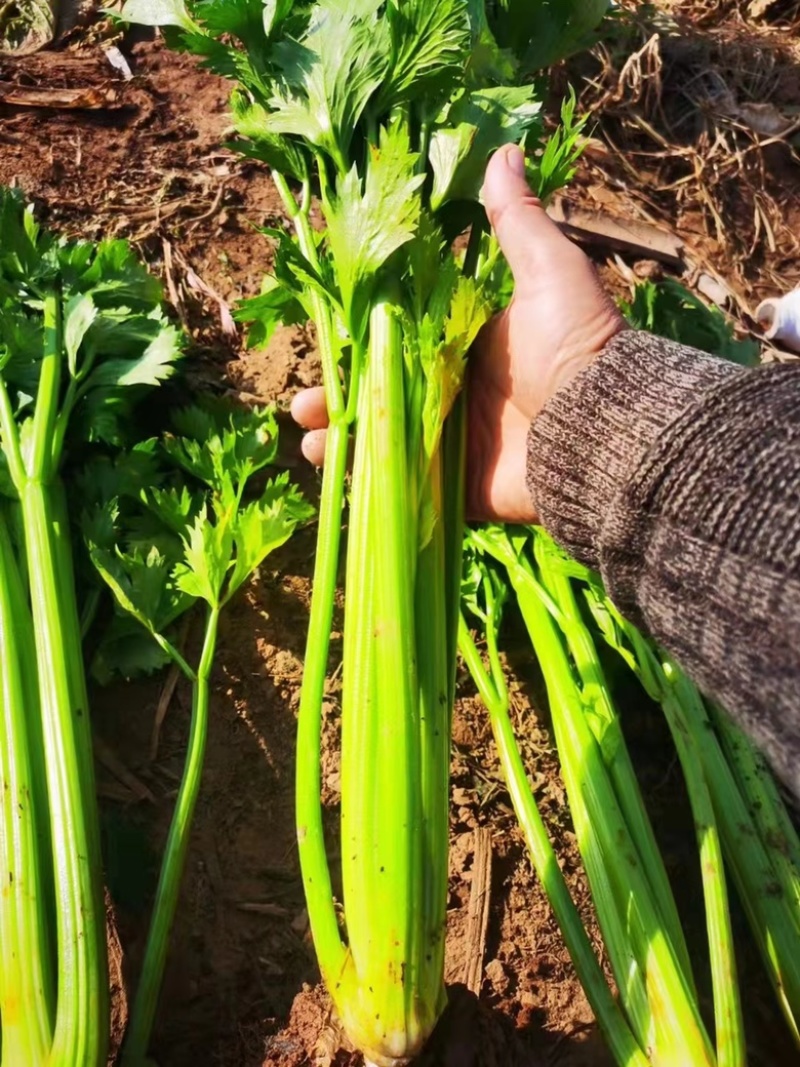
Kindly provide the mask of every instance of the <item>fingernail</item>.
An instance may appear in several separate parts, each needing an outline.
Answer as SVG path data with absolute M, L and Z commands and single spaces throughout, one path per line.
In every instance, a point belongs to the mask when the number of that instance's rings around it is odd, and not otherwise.
M 510 145 L 506 152 L 506 163 L 510 170 L 516 175 L 525 178 L 525 158 L 524 153 L 520 147 L 516 145 Z

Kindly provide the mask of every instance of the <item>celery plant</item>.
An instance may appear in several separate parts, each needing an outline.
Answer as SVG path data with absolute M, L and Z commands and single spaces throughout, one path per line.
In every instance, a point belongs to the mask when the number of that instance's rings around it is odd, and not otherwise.
M 627 755 L 622 755 L 624 741 L 591 638 L 582 620 L 559 553 L 542 532 L 507 532 L 498 527 L 485 527 L 470 533 L 471 544 L 501 565 L 513 589 L 546 682 L 553 727 L 578 842 L 625 1015 L 640 1047 L 653 1062 L 678 1065 L 745 1062 L 735 986 L 716 991 L 723 1006 L 717 1032 L 718 1056 L 714 1052 L 702 1021 L 675 908 Z M 730 940 L 725 909 L 717 940 L 721 957 L 730 964 Z M 611 1044 L 619 1062 L 626 1062 L 617 1045 Z
M 298 730 L 297 818 L 299 850 L 313 935 L 322 974 L 351 1038 L 373 1063 L 401 1063 L 418 1051 L 441 1010 L 447 863 L 447 791 L 450 719 L 455 661 L 461 522 L 458 506 L 464 434 L 445 425 L 461 389 L 469 345 L 493 310 L 491 247 L 478 197 L 487 158 L 502 144 L 540 138 L 540 108 L 529 73 L 583 39 L 607 8 L 606 0 L 556 4 L 519 0 L 280 0 L 265 4 L 257 0 L 127 0 L 122 17 L 169 26 L 181 46 L 204 56 L 210 67 L 238 81 L 232 108 L 243 151 L 270 167 L 294 234 L 275 231 L 275 271 L 242 311 L 254 341 L 265 342 L 278 322 L 314 320 L 330 417 L 320 511 L 313 598 Z M 342 724 L 342 873 L 345 931 L 340 930 L 324 845 L 319 762 L 321 715 L 339 557 L 348 437 L 356 435 L 347 557 Z M 538 167 L 544 183 L 569 169 L 576 141 L 569 136 L 557 142 Z M 472 226 L 470 249 L 463 263 L 452 241 Z M 318 195 L 324 224 L 312 226 L 313 195 Z
M 506 583 L 482 556 L 475 555 L 471 558 L 462 601 L 478 622 L 486 640 L 489 668 L 484 665 L 463 613 L 459 622 L 459 648 L 488 711 L 500 761 L 515 811 L 523 832 L 532 862 L 546 892 L 579 978 L 616 1062 L 624 1067 L 644 1067 L 649 1061 L 609 988 L 568 888 L 531 789 L 515 737 L 509 713 L 508 691 L 498 645 L 502 607 L 507 591 Z
M 0 481 L 0 627 L 3 644 L 3 828 L 0 852 L 14 890 L 0 899 L 0 987 L 4 1064 L 96 1067 L 105 1062 L 108 1024 L 108 989 L 98 821 L 94 785 L 90 728 L 66 501 L 61 470 L 88 443 L 116 444 L 124 435 L 124 417 L 143 388 L 168 377 L 178 354 L 178 335 L 161 314 L 159 284 L 139 266 L 124 242 L 85 243 L 60 241 L 41 231 L 16 194 L 0 190 L 0 443 L 3 459 Z
M 666 655 L 647 642 L 630 623 L 623 619 L 596 582 L 587 589 L 587 601 L 606 640 L 637 673 L 651 697 L 663 706 L 667 718 L 680 722 L 680 732 L 689 742 L 699 762 L 719 830 L 723 856 L 730 870 L 777 997 L 792 1034 L 800 1044 L 800 908 L 796 892 L 800 881 L 796 847 L 797 836 L 772 779 L 753 747 L 720 709 L 714 709 L 713 722 L 696 687 Z
M 192 686 L 192 717 L 187 756 L 162 863 L 139 982 L 123 1051 L 122 1064 L 139 1067 L 145 1060 L 156 1008 L 202 774 L 208 726 L 211 670 L 216 647 L 220 612 L 267 556 L 288 540 L 298 523 L 307 520 L 313 512 L 284 474 L 270 481 L 254 499 L 245 499 L 251 478 L 275 460 L 278 438 L 274 414 L 270 409 L 234 410 L 209 405 L 179 410 L 173 417 L 175 433 L 166 435 L 157 446 L 152 440 L 119 461 L 94 464 L 83 481 L 104 499 L 85 519 L 86 533 L 92 561 L 114 595 L 124 642 L 131 640 L 125 623 L 133 619 L 167 660 L 176 663 Z M 176 619 L 195 602 L 204 603 L 205 616 L 201 649 L 196 667 L 191 666 L 169 637 Z M 114 625 L 105 640 L 106 666 L 113 660 Z M 160 661 L 147 652 L 138 662 L 150 669 Z M 129 673 L 133 664 L 129 649 L 123 667 Z

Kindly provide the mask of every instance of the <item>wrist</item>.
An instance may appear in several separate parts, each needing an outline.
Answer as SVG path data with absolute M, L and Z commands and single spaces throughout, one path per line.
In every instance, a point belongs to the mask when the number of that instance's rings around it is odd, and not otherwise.
M 601 565 L 601 542 L 610 511 L 651 446 L 660 438 L 666 428 L 700 393 L 742 370 L 725 361 L 678 344 L 634 330 L 624 330 L 613 336 L 603 352 L 557 390 L 531 424 L 528 439 L 527 487 L 542 524 L 575 558 L 598 569 Z
M 534 418 L 556 394 L 569 386 L 578 375 L 597 360 L 614 337 L 630 328 L 615 308 L 611 307 L 606 315 L 589 326 L 579 330 L 559 352 L 545 380 L 543 394 Z

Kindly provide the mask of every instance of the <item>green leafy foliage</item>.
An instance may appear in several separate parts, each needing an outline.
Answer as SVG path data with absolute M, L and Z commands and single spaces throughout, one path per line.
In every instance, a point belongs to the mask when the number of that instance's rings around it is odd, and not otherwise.
M 274 133 L 301 137 L 311 145 L 324 150 L 345 167 L 354 133 L 371 97 L 381 88 L 388 70 L 391 52 L 388 22 L 379 16 L 380 0 L 364 0 L 346 5 L 337 0 L 320 0 L 311 10 L 305 34 L 297 42 L 286 37 L 276 49 L 276 71 L 280 76 L 270 100 L 271 110 L 270 127 Z
M 56 294 L 61 327 L 61 386 L 58 398 L 57 444 L 62 444 L 68 432 L 85 440 L 121 441 L 125 418 L 145 387 L 156 385 L 172 375 L 181 350 L 180 334 L 163 315 L 160 284 L 144 268 L 124 241 L 106 241 L 98 244 L 62 240 L 40 230 L 30 210 L 16 191 L 0 188 L 0 373 L 9 393 L 12 411 L 23 421 L 37 392 L 45 349 L 45 326 L 43 303 L 47 294 Z
M 570 90 L 570 94 L 561 106 L 560 123 L 548 139 L 541 154 L 534 157 L 528 169 L 527 177 L 532 187 L 543 201 L 548 200 L 552 194 L 570 182 L 573 178 L 578 160 L 583 150 L 583 133 L 586 123 L 586 118 L 577 117 L 575 113 L 577 100 L 574 91 Z
M 417 155 L 411 152 L 408 131 L 399 123 L 381 132 L 379 144 L 371 150 L 371 161 L 363 187 L 355 166 L 338 180 L 336 193 L 327 200 L 328 238 L 346 314 L 350 323 L 358 322 L 358 316 L 364 314 L 372 285 L 379 270 L 396 250 L 413 239 L 421 205 L 415 194 L 424 181 L 424 174 L 415 173 Z
M 543 69 L 572 53 L 589 46 L 592 42 L 592 34 L 611 6 L 610 0 L 486 0 L 488 20 L 499 46 L 513 52 L 525 70 L 534 71 Z
M 270 111 L 242 90 L 235 88 L 231 95 L 231 109 L 234 126 L 241 139 L 233 146 L 244 154 L 264 162 L 281 173 L 301 181 L 308 176 L 308 155 L 297 141 L 276 133 L 270 123 Z
M 102 642 L 95 659 L 95 672 L 104 678 L 117 667 L 126 676 L 155 669 L 174 651 L 169 632 L 178 618 L 198 599 L 217 609 L 227 602 L 270 553 L 285 543 L 298 525 L 308 520 L 314 512 L 285 474 L 268 481 L 256 498 L 244 501 L 251 477 L 274 461 L 277 449 L 277 427 L 272 409 L 243 409 L 215 403 L 182 408 L 173 414 L 173 432 L 111 461 L 101 460 L 85 473 L 83 483 L 92 487 L 93 497 L 84 517 L 84 533 L 93 565 L 116 599 L 117 617 Z M 122 637 L 129 633 L 132 618 L 154 638 L 162 652 L 155 653 L 146 642 L 126 647 Z
M 172 623 L 191 603 L 191 594 L 187 595 L 178 582 L 172 580 L 173 564 L 154 546 L 146 553 L 141 549 L 130 552 L 102 548 L 91 544 L 90 549 L 91 558 L 100 575 L 112 591 L 120 607 L 154 635 L 166 630 Z
M 207 402 L 204 406 L 197 405 L 177 410 L 173 416 L 174 435 L 165 436 L 162 446 L 174 462 L 214 491 L 223 500 L 239 499 L 250 476 L 274 461 L 277 453 L 278 437 L 274 411 L 269 408 L 245 409 Z
M 622 311 L 632 326 L 717 355 L 743 365 L 755 365 L 759 362 L 760 346 L 752 339 L 737 339 L 731 321 L 718 308 L 708 305 L 674 279 L 666 278 L 658 282 L 644 282 L 637 285 L 632 301 L 621 303 Z
M 426 0 L 408 0 L 404 3 L 389 3 L 385 9 L 389 28 L 391 55 L 388 77 L 375 110 L 388 111 L 397 104 L 409 100 L 424 100 L 429 115 L 433 115 L 438 102 L 443 101 L 460 85 L 464 58 L 471 44 L 471 29 L 468 11 L 462 0 L 441 0 L 437 4 Z
M 420 324 L 418 332 L 419 358 L 427 384 L 423 409 L 423 439 L 426 456 L 431 457 L 436 453 L 444 424 L 462 387 L 468 352 L 480 329 L 491 317 L 494 306 L 483 290 L 472 278 L 457 274 L 452 290 L 445 299 L 441 299 L 442 285 L 432 301 Z
M 161 22 L 178 34 L 181 46 L 204 57 L 206 64 L 236 82 L 230 104 L 240 152 L 266 163 L 277 174 L 302 184 L 299 204 L 286 186 L 280 189 L 291 218 L 308 218 L 314 191 L 322 201 L 326 227 L 313 231 L 304 223 L 306 237 L 297 243 L 278 231 L 263 231 L 276 244 L 274 273 L 265 280 L 261 294 L 242 303 L 236 318 L 249 324 L 249 343 L 265 346 L 279 325 L 300 323 L 316 316 L 316 301 L 328 306 L 337 330 L 343 325 L 339 359 L 351 344 L 366 345 L 368 307 L 386 279 L 419 274 L 424 255 L 432 277 L 451 256 L 450 239 L 473 225 L 486 226 L 479 198 L 488 156 L 504 144 L 523 141 L 532 152 L 532 179 L 545 197 L 571 177 L 579 151 L 581 122 L 576 119 L 574 96 L 564 104 L 561 128 L 542 146 L 542 105 L 529 78 L 545 49 L 563 54 L 579 44 L 601 18 L 607 3 L 530 4 L 511 0 L 373 0 L 259 3 L 254 0 L 127 0 L 122 17 L 150 24 Z M 433 255 L 429 234 L 442 231 Z
M 479 88 L 455 100 L 433 132 L 430 149 L 430 161 L 434 177 L 431 199 L 432 206 L 437 209 L 448 200 L 474 200 L 478 198 L 486 162 L 493 151 L 505 144 L 516 143 L 540 124 L 541 104 L 535 100 L 533 86 Z

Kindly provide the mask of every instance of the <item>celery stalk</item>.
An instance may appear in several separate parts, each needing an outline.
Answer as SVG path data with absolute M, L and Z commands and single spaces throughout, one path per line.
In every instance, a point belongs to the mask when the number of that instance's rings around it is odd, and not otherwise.
M 496 623 L 490 608 L 487 613 L 486 632 L 492 663 L 492 671 L 487 673 L 462 615 L 459 628 L 459 647 L 487 708 L 505 780 L 536 872 L 545 889 L 581 983 L 616 1062 L 623 1067 L 644 1067 L 649 1061 L 639 1044 L 610 990 L 568 888 L 532 793 L 516 741 L 508 710 L 508 694 L 497 652 Z
M 652 698 L 662 703 L 669 701 L 665 711 L 683 736 L 691 740 L 690 751 L 699 755 L 721 840 L 723 857 L 731 873 L 782 1010 L 795 1040 L 800 1044 L 798 1014 L 800 1003 L 800 930 L 792 885 L 780 883 L 768 845 L 760 838 L 758 822 L 748 807 L 735 775 L 723 751 L 700 694 L 695 685 L 664 654 L 653 651 L 641 635 L 619 613 L 606 596 L 593 587 L 587 600 L 605 638 L 638 674 Z M 723 1035 L 730 1033 L 736 1048 L 738 1024 L 732 1021 L 729 1009 L 717 1004 L 723 1013 L 717 1024 Z M 717 972 L 715 993 L 718 998 L 725 981 L 725 970 L 732 965 L 719 955 L 711 960 Z M 719 877 L 719 860 L 712 857 L 711 867 L 704 863 L 704 876 Z M 701 813 L 702 838 L 708 851 L 708 818 Z M 712 944 L 712 953 L 726 952 L 732 957 L 732 948 Z M 757 795 L 766 800 L 766 791 Z
M 744 800 L 758 828 L 761 840 L 769 854 L 786 898 L 787 906 L 793 910 L 798 925 L 800 925 L 800 839 L 766 761 L 746 735 L 734 724 L 725 711 L 712 703 L 709 710 L 715 728 Z
M 564 638 L 555 620 L 561 614 L 525 551 L 525 534 L 512 540 L 500 531 L 482 537 L 481 544 L 505 566 L 546 681 L 555 736 L 576 833 L 623 1005 L 639 1043 L 658 1064 L 712 1064 L 716 1062 L 697 1004 L 664 925 L 660 911 L 613 788 L 597 741 L 586 720 L 585 699 L 577 686 Z
M 190 831 L 199 792 L 208 730 L 209 692 L 210 675 L 216 648 L 219 616 L 219 607 L 210 607 L 207 614 L 202 651 L 196 674 L 193 679 L 191 727 L 186 760 L 163 857 L 139 982 L 124 1045 L 122 1061 L 123 1066 L 139 1067 L 144 1061 L 156 1011 L 167 954 L 170 933 L 178 902 L 182 874 L 190 841 Z
M 555 733 L 576 830 L 591 881 L 596 880 L 599 869 L 607 870 L 617 915 L 624 925 L 626 942 L 630 945 L 629 967 L 637 966 L 646 991 L 649 1008 L 645 1013 L 635 999 L 629 1000 L 634 1028 L 641 1043 L 652 1051 L 660 1064 L 714 1064 L 714 1058 L 699 1013 L 668 939 L 615 796 L 608 786 L 599 749 L 566 685 L 569 670 L 553 621 L 539 598 L 524 591 L 519 603 L 536 647 L 551 696 Z M 616 974 L 624 1001 L 637 987 L 632 969 Z M 599 918 L 606 910 L 601 900 L 597 901 Z M 609 915 L 604 927 L 617 920 Z M 602 819 L 592 814 L 602 812 Z
M 61 506 L 58 466 L 61 456 L 53 454 L 53 436 L 59 410 L 63 342 L 60 293 L 52 289 L 44 295 L 44 349 L 30 445 L 23 454 L 4 382 L 0 383 L 0 428 L 9 460 L 9 468 L 21 501 L 35 638 L 45 764 L 51 819 L 57 926 L 57 1001 L 51 1061 L 55 1064 L 98 1065 L 105 1062 L 108 1024 L 108 995 L 104 907 L 90 727 L 81 657 L 75 653 L 80 624 L 73 583 L 62 570 L 69 543 Z
M 346 1027 L 369 1061 L 378 1064 L 402 1063 L 422 1045 L 443 1005 L 441 980 L 446 879 L 439 870 L 447 845 L 448 714 L 445 709 L 449 671 L 445 658 L 444 591 L 432 597 L 422 581 L 441 583 L 442 538 L 434 537 L 418 558 L 413 477 L 409 474 L 406 441 L 402 336 L 396 310 L 390 301 L 378 301 L 370 314 L 370 339 L 360 402 L 348 555 L 348 611 L 345 622 L 345 677 L 342 736 L 342 857 L 348 944 L 342 969 L 331 984 L 331 993 Z M 332 958 L 325 957 L 319 938 L 316 946 L 324 975 L 344 950 L 334 943 Z M 439 485 L 434 475 L 429 490 L 436 498 Z M 327 899 L 328 919 L 334 907 Z
M 615 792 L 651 887 L 667 933 L 690 988 L 694 989 L 690 960 L 675 900 L 645 806 L 623 734 L 619 716 L 614 706 L 594 642 L 581 616 L 570 579 L 553 562 L 545 542 L 537 535 L 535 543 L 537 561 L 540 565 L 543 585 L 551 594 L 560 611 L 558 618 L 581 681 L 585 703 L 589 711 L 586 717 L 599 746 L 613 783 Z
M 698 839 L 705 906 L 714 1000 L 717 1058 L 720 1067 L 738 1067 L 746 1063 L 746 1049 L 729 910 L 727 886 L 719 828 L 701 758 L 693 741 L 691 728 L 684 713 L 681 678 L 668 659 L 660 665 L 668 684 L 661 701 L 683 770 Z
M 610 768 L 618 796 L 653 889 L 668 932 L 690 984 L 691 978 L 687 951 L 671 891 L 650 827 L 617 719 L 612 707 L 592 639 L 581 619 L 569 578 L 559 566 L 559 553 L 553 553 L 549 540 L 537 533 L 535 545 L 543 583 L 553 595 L 561 612 L 560 620 L 594 712 L 589 718 Z M 717 1062 L 735 1067 L 744 1063 L 746 1054 L 726 885 L 718 828 L 702 766 L 689 740 L 689 731 L 682 715 L 681 704 L 669 682 L 671 665 L 665 663 L 657 670 L 664 682 L 657 687 L 684 771 L 700 847 L 700 861 L 707 916 L 715 1010 Z M 600 715 L 605 729 L 598 735 L 597 722 Z
M 0 445 L 7 474 L 0 489 L 14 499 L 13 514 L 19 517 L 13 548 L 4 529 L 0 534 L 0 590 L 4 651 L 2 775 L 9 787 L 31 794 L 11 822 L 5 809 L 2 849 L 18 890 L 4 892 L 0 917 L 7 970 L 2 977 L 3 1060 L 52 1067 L 99 1067 L 107 1060 L 109 997 L 99 828 L 91 733 L 67 499 L 62 481 L 68 462 L 100 442 L 116 450 L 126 433 L 125 417 L 140 390 L 171 375 L 179 350 L 179 336 L 161 312 L 161 290 L 122 241 L 91 243 L 58 239 L 42 230 L 17 193 L 0 188 L 0 334 Z M 18 949 L 25 942 L 25 974 L 19 975 Z
M 2 1020 L 3 1062 L 6 1067 L 29 1067 L 46 1062 L 52 1039 L 54 989 L 44 903 L 46 889 L 42 850 L 43 795 L 35 776 L 32 742 L 36 744 L 35 725 L 39 712 L 32 624 L 4 514 L 0 512 L 0 723 L 0 778 L 4 784 L 0 805 L 0 866 L 7 881 L 0 904 L 0 1016 Z
M 741 900 L 786 1021 L 796 1041 L 800 1046 L 800 929 L 795 901 L 787 896 L 777 877 L 770 853 L 759 836 L 757 824 L 748 810 L 733 773 L 716 736 L 699 692 L 688 679 L 683 678 L 681 705 L 704 765 L 721 831 L 725 859 L 731 871 Z

